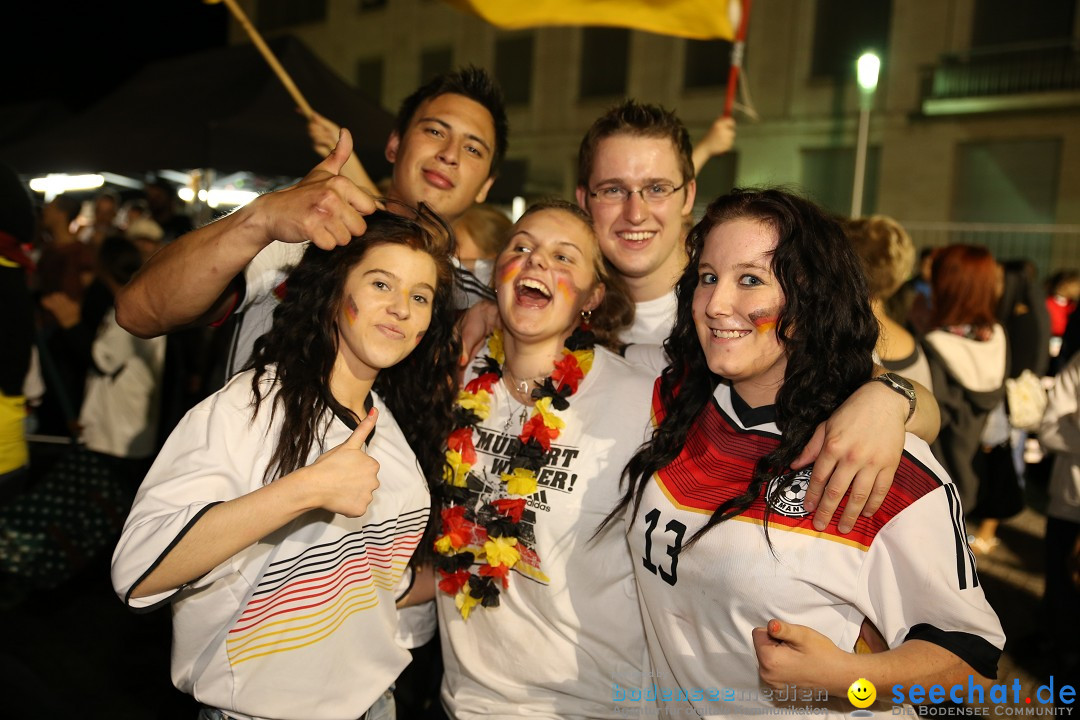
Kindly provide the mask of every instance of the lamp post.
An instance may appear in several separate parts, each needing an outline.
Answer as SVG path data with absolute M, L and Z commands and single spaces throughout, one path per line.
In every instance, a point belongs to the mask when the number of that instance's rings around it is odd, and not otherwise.
M 858 59 L 856 65 L 858 82 L 860 93 L 860 111 L 856 149 L 851 217 L 856 218 L 862 214 L 862 203 L 865 180 L 865 171 L 868 139 L 869 117 L 878 80 L 881 62 L 880 58 L 872 52 L 865 52 Z

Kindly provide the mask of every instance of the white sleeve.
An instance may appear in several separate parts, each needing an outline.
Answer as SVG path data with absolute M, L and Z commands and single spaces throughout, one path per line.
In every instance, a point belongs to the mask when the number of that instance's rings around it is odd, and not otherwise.
M 1047 450 L 1075 454 L 1080 454 L 1080 417 L 1078 417 L 1078 386 L 1080 386 L 1080 354 L 1077 354 L 1056 377 L 1054 384 L 1048 394 L 1048 403 L 1041 422 L 1038 434 L 1040 442 Z
M 863 568 L 857 605 L 882 633 L 892 649 L 909 639 L 920 639 L 935 643 L 954 653 L 982 675 L 993 678 L 1005 639 L 999 620 L 986 599 L 975 570 L 975 561 L 967 545 L 961 509 L 955 485 L 946 483 L 913 502 L 882 528 L 872 542 Z
M 290 243 L 274 241 L 257 254 L 245 268 L 243 275 L 244 279 L 244 295 L 236 311 L 243 311 L 253 304 L 270 295 L 286 278 L 289 273 L 300 261 L 309 243 Z
M 260 486 L 265 465 L 262 448 L 270 444 L 263 422 L 251 422 L 251 407 L 236 399 L 250 396 L 250 387 L 236 387 L 239 379 L 189 412 L 172 432 L 140 487 L 112 558 L 112 579 L 114 588 L 123 601 L 133 608 L 148 608 L 169 600 L 176 590 L 140 598 L 130 598 L 130 592 L 163 558 L 203 513 L 215 504 L 247 494 Z M 187 586 L 200 587 L 232 572 L 242 553 Z M 272 401 L 272 396 L 263 400 L 264 404 Z M 260 412 L 260 419 L 270 413 Z

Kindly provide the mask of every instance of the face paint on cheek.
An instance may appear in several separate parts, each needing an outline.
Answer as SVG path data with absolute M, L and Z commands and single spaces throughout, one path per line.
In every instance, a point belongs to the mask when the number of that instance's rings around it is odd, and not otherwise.
M 506 261 L 506 263 L 499 268 L 498 285 L 504 285 L 510 283 L 516 276 L 520 274 L 521 268 L 524 261 L 524 257 L 515 257 Z
M 349 296 L 346 301 L 343 311 L 349 326 L 352 326 L 356 321 L 358 317 L 358 308 L 352 296 Z
M 763 309 L 751 312 L 748 316 L 751 321 L 757 329 L 759 333 L 767 333 L 775 328 L 778 320 L 778 309 Z
M 574 292 L 576 288 L 565 278 L 560 276 L 556 278 L 556 291 L 562 296 L 564 300 L 569 301 L 573 299 Z

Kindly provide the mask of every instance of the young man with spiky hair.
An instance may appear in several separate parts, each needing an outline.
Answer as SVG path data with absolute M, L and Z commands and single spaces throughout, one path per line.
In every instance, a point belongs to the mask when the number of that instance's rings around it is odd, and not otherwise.
M 245 364 L 254 340 L 268 330 L 277 300 L 275 296 L 288 270 L 297 263 L 308 241 L 326 249 L 345 244 L 365 230 L 363 217 L 377 207 L 374 197 L 340 173 L 352 153 L 352 136 L 344 129 L 333 151 L 296 185 L 264 195 L 222 219 L 187 234 L 157 253 L 116 299 L 119 324 L 136 335 L 147 337 L 201 322 L 216 322 L 236 310 L 244 313 L 227 370 L 231 373 Z M 482 69 L 468 67 L 435 78 L 404 100 L 386 146 L 386 158 L 395 166 L 387 197 L 414 206 L 423 201 L 451 223 L 474 203 L 484 201 L 507 146 L 507 123 L 502 94 L 494 80 Z

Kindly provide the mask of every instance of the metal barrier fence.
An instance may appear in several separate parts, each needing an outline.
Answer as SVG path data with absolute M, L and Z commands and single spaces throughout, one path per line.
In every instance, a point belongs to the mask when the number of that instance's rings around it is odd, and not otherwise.
M 986 246 L 998 260 L 1028 259 L 1038 267 L 1040 279 L 1058 270 L 1074 268 L 1080 269 L 1080 225 L 1043 225 L 931 222 L 900 222 L 912 238 L 916 248 L 937 247 L 960 243 Z

